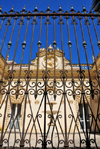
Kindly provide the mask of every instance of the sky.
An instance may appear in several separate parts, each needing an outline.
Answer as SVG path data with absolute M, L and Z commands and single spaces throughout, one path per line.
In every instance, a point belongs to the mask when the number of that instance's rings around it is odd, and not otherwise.
M 26 5 L 26 10 L 30 10 L 31 11 L 35 9 L 33 8 L 37 5 L 39 10 L 46 10 L 48 5 L 50 6 L 51 10 L 53 10 L 57 11 L 60 5 L 62 5 L 60 6 L 64 9 L 62 10 L 67 10 L 69 11 L 72 4 L 74 6 L 75 10 L 81 10 L 83 5 L 84 4 L 88 11 L 89 9 L 90 11 L 91 4 L 91 0 L 0 0 L 0 5 L 3 5 L 3 9 L 5 10 L 9 10 L 12 6 L 13 4 L 14 6 L 14 8 L 17 12 L 17 10 L 21 10 L 24 5 Z
M 37 6 L 39 11 L 43 10 L 44 12 L 47 8 L 49 4 L 51 10 L 54 11 L 58 11 L 60 4 L 62 8 L 65 12 L 66 10 L 69 12 L 71 8 L 71 6 L 72 4 L 77 13 L 78 9 L 80 11 L 82 11 L 83 4 L 89 12 L 90 11 L 91 5 L 91 0 L 43 0 L 0 0 L 0 6 L 2 6 L 3 13 L 5 11 L 7 11 L 8 12 L 14 4 L 14 8 L 15 12 L 17 11 L 21 11 L 24 5 L 26 6 L 26 10 L 29 11 L 30 9 L 31 13 L 34 9 L 37 4 Z M 71 25 L 71 17 L 69 20 L 69 26 L 70 36 L 72 44 L 72 59 L 73 63 L 78 63 L 77 50 L 74 31 L 74 27 L 75 26 Z M 24 19 L 24 25 L 22 26 L 18 44 L 17 51 L 15 59 L 15 61 L 20 64 L 22 52 L 22 47 L 21 45 L 24 40 L 25 33 L 26 27 L 26 19 Z M 28 31 L 26 41 L 26 46 L 23 61 L 23 63 L 28 63 L 29 59 L 29 53 L 31 44 L 32 28 L 32 24 L 31 26 L 32 18 L 29 23 Z M 36 56 L 36 54 L 38 51 L 37 43 L 39 39 L 39 34 L 40 20 L 41 19 L 37 18 L 37 23 L 38 23 L 35 27 L 33 42 L 32 52 L 32 56 L 31 59 L 34 59 Z M 79 23 L 79 21 L 77 18 L 77 23 L 76 27 L 78 40 L 79 48 L 80 53 L 81 63 L 86 63 L 86 59 L 84 50 L 82 44 L 82 36 Z M 66 20 L 63 18 L 64 19 L 63 32 L 63 46 L 65 54 L 65 56 L 69 61 L 70 59 L 68 44 L 68 36 Z M 92 52 L 90 41 L 86 25 L 84 25 L 84 19 L 82 19 L 82 23 L 84 32 L 85 38 L 87 45 L 87 51 L 88 55 L 89 63 L 92 63 L 93 62 L 92 57 L 93 53 Z M 15 27 L 14 34 L 12 40 L 12 46 L 9 52 L 9 60 L 12 60 L 13 58 L 14 52 L 18 34 L 19 27 L 18 22 L 18 20 Z M 2 53 L 4 57 L 5 58 L 7 51 L 7 45 L 9 41 L 11 34 L 12 29 L 14 22 L 13 18 L 12 20 L 12 24 L 9 26 L 6 37 L 5 39 L 3 48 Z M 96 57 L 98 56 L 99 50 L 97 46 L 97 41 L 93 27 L 92 21 L 90 20 L 91 25 L 90 26 L 89 25 L 92 38 Z M 61 50 L 61 38 L 60 27 L 58 24 L 58 19 L 60 18 L 57 18 L 56 21 L 56 36 L 57 48 L 58 46 Z M 44 25 L 45 21 L 45 19 L 43 19 L 42 25 L 41 40 L 42 46 L 40 47 L 46 47 L 46 25 Z M 51 22 L 51 25 L 49 25 L 48 34 L 48 46 L 53 44 L 53 23 L 52 18 L 50 18 Z M 0 46 L 1 46 L 6 28 L 6 19 L 0 32 Z M 100 30 L 98 25 L 97 27 L 97 19 L 95 19 L 95 23 L 98 33 L 98 37 L 100 34 Z M 2 21 L 3 20 L 0 20 L 0 25 Z

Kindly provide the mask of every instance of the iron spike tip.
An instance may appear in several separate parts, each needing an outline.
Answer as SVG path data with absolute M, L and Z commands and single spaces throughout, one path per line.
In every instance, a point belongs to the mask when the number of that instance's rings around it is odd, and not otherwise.
M 73 5 L 71 5 L 71 9 L 70 12 L 76 12 L 74 9 Z
M 75 101 L 75 94 L 73 94 L 73 98 Z
M 37 11 L 37 4 L 35 8 Z
M 36 92 L 34 96 L 36 100 L 37 97 L 37 93 Z
M 73 5 L 71 5 L 71 11 L 74 11 Z
M 24 13 L 22 12 L 27 12 L 25 8 L 26 7 L 25 4 L 21 12 L 20 10 L 20 12 Z
M 22 11 L 25 11 L 25 4 L 24 6 Z
M 14 8 L 14 6 L 12 6 L 11 10 L 15 9 Z
M 85 6 L 83 4 L 83 9 L 85 9 Z
M 16 94 L 16 100 L 17 100 L 19 95 L 19 91 L 17 91 Z
M 72 10 L 73 9 L 73 5 L 71 5 Z
M 48 12 L 51 11 L 49 6 L 48 4 L 47 10 L 44 12 Z
M 2 9 L 2 5 L 0 8 L 0 14 L 3 13 Z
M 60 4 L 59 9 L 57 12 L 64 12 L 61 7 L 61 6 Z
M 37 8 L 37 4 L 35 8 L 32 12 L 36 12 L 34 13 L 39 12 Z
M 54 94 L 54 102 L 56 99 L 56 94 Z
M 50 8 L 48 4 L 47 10 L 51 9 Z
M 18 97 L 18 96 L 17 94 L 16 97 L 16 101 Z
M 83 6 L 83 10 L 81 11 L 86 12 L 86 9 L 84 5 Z
M 62 10 L 61 5 L 60 4 L 59 9 L 61 12 Z
M 12 13 L 10 12 L 15 12 L 14 9 L 14 4 L 9 12 Z

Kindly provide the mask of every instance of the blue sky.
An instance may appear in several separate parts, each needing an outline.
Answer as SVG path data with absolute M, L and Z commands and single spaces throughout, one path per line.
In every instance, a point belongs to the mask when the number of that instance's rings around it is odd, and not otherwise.
M 12 6 L 13 5 L 14 5 L 14 9 L 17 10 L 21 10 L 24 4 L 25 6 L 26 4 L 26 9 L 29 10 L 31 10 L 32 11 L 37 4 L 39 10 L 46 10 L 47 6 L 49 5 L 51 9 L 56 11 L 57 10 L 58 10 L 59 5 L 61 5 L 63 9 L 63 10 L 67 10 L 69 11 L 72 3 L 73 7 L 74 5 L 75 10 L 81 10 L 84 3 L 85 7 L 86 5 L 87 10 L 90 10 L 91 4 L 91 0 L 0 0 L 0 4 L 3 5 L 3 9 L 5 10 L 9 10 Z
M 26 9 L 27 11 L 31 10 L 30 11 L 34 10 L 34 9 L 37 4 L 39 12 L 40 10 L 46 11 L 48 4 L 53 12 L 54 10 L 57 11 L 58 10 L 60 5 L 64 11 L 69 11 L 71 8 L 71 6 L 72 4 L 77 13 L 78 10 L 81 11 L 84 3 L 87 10 L 90 11 L 91 5 L 91 0 L 45 0 L 0 0 L 0 5 L 4 6 L 3 7 L 2 10 L 8 12 L 14 4 L 14 10 L 17 11 L 21 11 L 24 5 L 26 5 Z M 75 26 L 71 25 L 71 17 L 69 20 L 69 24 L 70 36 L 72 44 L 72 55 L 73 63 L 78 63 L 77 52 L 76 44 L 75 40 L 74 27 Z M 32 26 L 31 24 L 32 20 L 30 20 L 26 41 L 27 47 L 26 45 L 24 56 L 23 63 L 28 63 L 29 53 L 31 42 L 32 30 Z M 22 47 L 21 45 L 24 39 L 26 26 L 26 18 L 25 21 L 25 25 L 23 25 L 21 31 L 15 60 L 18 64 L 19 62 L 20 64 L 22 51 Z M 78 39 L 80 54 L 81 59 L 81 63 L 86 63 L 86 60 L 84 50 L 82 46 L 82 37 L 79 22 L 78 18 L 77 21 L 78 25 L 76 26 Z M 39 37 L 39 27 L 40 19 L 37 18 L 38 23 L 35 28 L 33 43 L 32 54 L 32 58 L 30 59 L 34 59 L 36 56 L 36 52 L 38 52 L 37 41 L 38 43 Z M 66 21 L 64 18 L 63 33 L 63 43 L 64 47 L 65 57 L 70 60 L 68 45 L 68 37 Z M 82 23 L 85 36 L 85 39 L 87 43 L 87 49 L 89 62 L 91 63 L 93 62 L 92 57 L 93 54 L 92 51 L 90 42 L 86 25 L 84 25 L 84 19 L 82 19 Z M 10 60 L 13 59 L 13 56 L 17 38 L 19 28 L 18 21 L 17 22 L 12 40 L 12 46 L 9 53 L 9 58 Z M 7 36 L 6 36 L 4 44 L 2 53 L 4 57 L 5 57 L 7 50 L 7 42 L 8 44 L 10 37 L 14 21 L 12 18 L 12 24 L 8 29 Z M 92 23 L 91 19 L 90 21 L 91 25 L 90 24 L 90 29 L 94 47 L 95 53 L 97 57 L 99 50 L 97 46 L 97 42 L 95 34 Z M 56 20 L 56 36 L 57 48 L 58 46 L 61 50 L 61 42 L 60 27 L 58 24 L 58 17 Z M 44 18 L 42 26 L 42 31 L 41 40 L 42 46 L 40 47 L 46 47 L 46 25 L 44 25 L 45 20 Z M 53 22 L 51 18 L 51 24 L 49 27 L 49 32 L 48 37 L 49 35 L 48 42 L 48 46 L 53 43 Z M 0 47 L 1 45 L 6 27 L 4 24 L 0 33 Z M 95 23 L 98 33 L 98 37 L 100 34 L 100 30 L 98 25 L 97 27 L 97 19 L 95 19 Z M 0 23 L 1 25 L 1 21 L 0 19 Z M 6 19 L 5 22 L 6 24 Z

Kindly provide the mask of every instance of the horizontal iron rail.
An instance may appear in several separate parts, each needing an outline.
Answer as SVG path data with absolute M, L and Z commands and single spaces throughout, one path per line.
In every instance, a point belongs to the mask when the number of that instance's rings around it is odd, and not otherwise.
M 72 64 L 73 67 L 74 66 L 78 66 L 79 68 L 79 65 L 77 64 Z M 20 66 L 20 64 L 14 64 L 14 66 Z M 28 66 L 28 64 L 22 64 L 22 66 Z M 87 64 L 81 64 L 81 66 L 87 66 Z M 70 64 L 65 64 L 65 66 L 67 66 L 72 65 Z M 7 66 L 12 66 L 12 64 L 7 64 Z M 93 64 L 89 64 L 89 66 L 93 66 Z M 33 66 L 35 64 L 29 64 Z
M 100 17 L 100 14 L 98 13 L 84 13 L 86 14 L 80 13 L 68 13 L 64 12 L 66 13 L 39 13 L 35 14 L 37 13 L 33 13 L 19 14 L 21 13 L 8 14 L 9 13 L 0 14 L 0 17 L 17 17 L 15 16 L 19 17 L 23 17 L 22 16 L 24 17 L 29 16 L 84 16 L 85 18 L 85 16 L 89 17 L 92 16 L 96 17 Z

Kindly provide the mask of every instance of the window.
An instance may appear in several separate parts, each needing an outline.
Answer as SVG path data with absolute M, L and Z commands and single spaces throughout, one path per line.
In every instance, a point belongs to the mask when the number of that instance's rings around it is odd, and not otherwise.
M 87 125 L 87 129 L 90 129 L 90 124 L 89 113 L 89 109 L 88 104 L 85 104 L 85 108 L 84 109 L 84 105 L 83 104 L 79 104 L 79 109 L 80 115 L 79 119 L 80 117 L 80 129 L 84 129 L 85 130 L 86 129 L 85 116 L 85 110 L 86 108 L 86 119 Z
M 20 120 L 21 108 L 21 104 L 12 104 L 11 111 L 11 120 L 9 128 L 12 129 L 12 125 L 14 129 L 15 126 L 15 129 L 18 129 L 20 125 Z M 17 119 L 16 117 L 15 123 L 14 120 L 15 118 L 18 113 Z M 14 122 L 14 124 L 12 123 Z

